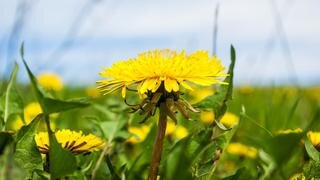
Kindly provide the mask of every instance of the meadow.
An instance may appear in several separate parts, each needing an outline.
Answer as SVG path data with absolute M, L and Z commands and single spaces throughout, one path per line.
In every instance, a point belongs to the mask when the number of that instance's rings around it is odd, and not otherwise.
M 57 74 L 34 75 L 28 65 L 28 60 L 24 60 L 23 46 L 21 52 L 21 59 L 25 65 L 21 67 L 15 66 L 9 81 L 3 83 L 0 111 L 1 122 L 0 145 L 0 179 L 147 179 L 153 152 L 153 147 L 157 132 L 159 114 L 155 106 L 155 113 L 146 110 L 147 105 L 143 107 L 137 105 L 141 99 L 134 91 L 127 90 L 125 101 L 118 91 L 103 96 L 96 87 L 74 87 L 63 84 L 61 79 Z M 191 104 L 191 111 L 187 113 L 183 110 L 172 115 L 168 113 L 161 160 L 156 178 L 165 179 L 320 179 L 320 133 L 319 126 L 320 112 L 319 108 L 320 96 L 320 88 L 315 86 L 310 87 L 288 86 L 233 86 L 233 69 L 236 64 L 236 52 L 231 48 L 228 75 L 224 79 L 224 84 L 202 87 L 184 91 L 180 98 Z M 27 71 L 31 82 L 27 84 L 16 83 L 17 71 Z M 147 113 L 148 118 L 144 118 Z

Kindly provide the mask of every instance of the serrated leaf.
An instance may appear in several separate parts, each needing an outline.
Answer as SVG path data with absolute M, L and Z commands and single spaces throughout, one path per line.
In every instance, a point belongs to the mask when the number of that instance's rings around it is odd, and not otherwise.
M 43 114 L 39 114 L 28 126 L 23 126 L 19 131 L 16 139 L 17 141 L 16 147 L 16 151 L 14 157 L 15 160 L 19 166 L 23 168 L 26 172 L 28 177 L 31 177 L 33 173 L 36 169 L 41 170 L 42 170 L 42 161 L 40 153 L 37 148 L 36 143 L 34 138 L 36 133 L 36 130 L 41 119 L 43 119 Z
M 230 54 L 231 58 L 231 62 L 229 66 L 228 73 L 229 75 L 225 78 L 224 83 L 226 83 L 229 85 L 221 85 L 218 91 L 214 94 L 210 96 L 209 96 L 202 101 L 196 104 L 195 106 L 201 108 L 212 108 L 215 113 L 216 119 L 218 120 L 223 116 L 227 109 L 227 105 L 228 101 L 232 99 L 233 83 L 233 74 L 236 59 L 236 55 L 234 47 L 231 44 Z
M 56 138 L 52 132 L 49 135 L 50 146 L 49 151 L 49 161 L 50 165 L 49 170 L 51 175 L 51 179 L 56 179 L 72 173 L 76 170 L 77 170 L 77 165 L 75 156 L 70 152 L 62 148 L 60 144 L 58 143 Z
M 24 58 L 24 46 L 22 43 L 21 49 L 20 51 L 22 60 L 26 69 L 37 98 L 42 108 L 43 112 L 47 115 L 58 112 L 66 111 L 71 109 L 78 108 L 86 107 L 90 105 L 90 103 L 86 102 L 83 101 L 83 99 L 79 100 L 71 100 L 67 101 L 55 99 L 52 98 L 47 96 L 46 95 L 38 84 L 37 80 L 28 66 Z
M 306 138 L 305 142 L 305 146 L 307 153 L 311 159 L 312 159 L 317 162 L 320 162 L 320 152 L 317 151 L 317 150 L 312 144 L 308 138 Z
M 16 77 L 18 70 L 18 66 L 16 62 L 14 68 L 10 77 L 10 79 L 5 92 L 4 98 L 2 100 L 5 102 L 0 102 L 4 104 L 3 107 L 3 119 L 4 127 L 3 125 L 2 129 L 5 129 L 5 124 L 10 116 L 14 114 L 17 114 L 23 117 L 23 101 L 21 97 L 17 91 L 15 83 L 16 79 Z

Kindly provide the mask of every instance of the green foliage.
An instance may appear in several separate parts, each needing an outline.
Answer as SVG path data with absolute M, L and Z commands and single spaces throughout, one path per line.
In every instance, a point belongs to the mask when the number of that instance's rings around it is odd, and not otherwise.
M 234 48 L 231 44 L 230 52 L 231 62 L 229 66 L 228 75 L 223 82 L 228 85 L 221 85 L 218 90 L 214 95 L 209 96 L 200 102 L 195 105 L 196 107 L 203 108 L 208 108 L 213 110 L 215 115 L 215 123 L 222 129 L 227 130 L 219 121 L 223 115 L 224 115 L 227 110 L 227 105 L 230 100 L 232 100 L 233 85 L 233 81 L 234 69 L 236 58 L 236 53 Z
M 309 88 L 281 87 L 253 87 L 250 92 L 243 91 L 242 87 L 233 87 L 233 80 L 236 55 L 235 50 L 231 47 L 231 63 L 228 70 L 228 75 L 224 81 L 227 85 L 223 84 L 216 89 L 216 93 L 195 104 L 197 108 L 215 112 L 215 122 L 210 127 L 201 122 L 198 113 L 190 114 L 193 120 L 187 121 L 178 114 L 177 119 L 178 125 L 186 128 L 190 134 L 181 140 L 169 135 L 165 138 L 163 154 L 160 167 L 160 179 L 288 179 L 294 174 L 303 172 L 306 179 L 319 178 L 319 153 L 307 138 L 303 139 L 308 130 L 319 131 L 319 101 L 309 94 Z M 42 179 L 90 179 L 94 171 L 96 179 L 147 179 L 152 150 L 156 132 L 156 115 L 148 120 L 145 124 L 151 127 L 143 143 L 131 144 L 125 140 L 135 135 L 128 132 L 128 126 L 140 127 L 141 116 L 134 114 L 128 114 L 129 108 L 118 95 L 110 95 L 92 99 L 92 107 L 86 98 L 74 99 L 74 97 L 82 97 L 86 95 L 85 89 L 67 86 L 61 91 L 54 94 L 42 88 L 26 63 L 22 45 L 21 50 L 21 56 L 31 82 L 31 86 L 35 93 L 36 100 L 40 103 L 44 113 L 35 118 L 30 124 L 20 129 L 18 133 L 13 132 L 6 129 L 16 115 L 23 118 L 23 102 L 34 101 L 33 97 L 29 96 L 20 97 L 18 91 L 29 94 L 29 87 L 15 82 L 18 66 L 13 69 L 10 80 L 0 98 L 0 119 L 1 123 L 0 142 L 0 180 L 5 173 L 7 177 Z M 59 112 L 58 116 L 50 121 L 56 125 L 56 129 L 68 128 L 86 133 L 92 133 L 104 138 L 107 142 L 108 148 L 104 156 L 98 151 L 83 155 L 75 155 L 61 147 L 54 135 L 49 129 L 50 150 L 46 159 L 42 159 L 36 146 L 34 138 L 39 123 L 44 121 L 43 116 L 49 125 L 48 114 Z M 240 143 L 257 149 L 257 157 L 253 158 L 242 155 L 232 154 L 228 148 L 230 142 Z M 240 115 L 240 123 L 231 129 L 225 127 L 220 121 L 226 111 Z M 294 129 L 298 127 L 304 129 L 302 133 L 279 134 L 277 130 Z M 133 96 L 134 92 L 128 92 L 127 100 L 132 104 L 139 101 L 139 97 Z M 96 163 L 101 155 L 102 163 Z M 187 95 L 182 96 L 188 100 Z
M 28 66 L 24 58 L 24 45 L 22 44 L 20 52 L 21 53 L 21 57 L 26 69 L 32 85 L 34 89 L 37 98 L 45 114 L 48 115 L 54 113 L 65 111 L 76 108 L 86 107 L 90 105 L 88 102 L 84 102 L 83 103 L 84 99 L 72 100 L 67 101 L 55 99 L 46 96 L 44 92 L 38 84 L 36 79 L 32 72 Z
M 320 177 L 320 162 L 315 162 L 317 161 L 310 160 L 308 163 L 307 162 L 303 168 L 303 173 L 307 180 L 308 179 L 319 179 Z
M 288 134 L 282 134 L 266 139 L 266 142 L 261 145 L 263 146 L 265 151 L 272 157 L 273 157 L 279 167 L 280 166 L 284 163 L 286 163 L 290 156 L 298 145 L 303 135 L 302 133 L 292 133 Z
M 53 179 L 59 178 L 72 173 L 77 169 L 77 164 L 75 156 L 70 152 L 63 149 L 59 143 L 57 142 L 56 138 L 53 133 L 49 132 L 48 131 L 49 135 L 50 146 L 49 151 L 49 168 L 52 180 Z
M 305 139 L 305 147 L 308 154 L 310 158 L 317 162 L 320 162 L 320 152 L 317 151 L 317 150 L 312 144 L 309 139 Z
M 16 138 L 17 143 L 16 146 L 16 151 L 14 156 L 15 160 L 19 166 L 23 168 L 26 171 L 27 177 L 31 177 L 33 173 L 36 169 L 41 170 L 42 170 L 42 161 L 40 153 L 37 148 L 36 145 L 35 139 L 34 139 L 36 132 L 37 127 L 40 121 L 43 120 L 43 114 L 40 114 L 28 125 L 21 128 Z
M 16 77 L 18 70 L 18 65 L 16 62 L 9 81 L 5 93 L 1 99 L 2 100 L 1 102 L 3 109 L 3 126 L 2 130 L 6 129 L 5 128 L 5 125 L 11 115 L 18 115 L 21 117 L 23 117 L 23 103 L 22 99 L 17 90 L 16 85 Z

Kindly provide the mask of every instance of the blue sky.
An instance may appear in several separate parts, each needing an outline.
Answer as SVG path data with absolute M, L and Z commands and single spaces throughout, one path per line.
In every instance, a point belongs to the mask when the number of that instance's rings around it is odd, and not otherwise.
M 25 42 L 27 59 L 35 74 L 48 71 L 57 73 L 63 76 L 65 82 L 78 85 L 87 84 L 91 85 L 100 78 L 98 74 L 102 68 L 111 65 L 114 61 L 131 57 L 140 52 L 157 48 L 185 49 L 189 52 L 199 49 L 212 51 L 212 33 L 214 17 L 214 10 L 216 3 L 220 2 L 217 55 L 227 66 L 229 62 L 229 52 L 230 44 L 234 44 L 237 50 L 238 57 L 235 80 L 236 84 L 271 84 L 292 83 L 294 77 L 298 77 L 299 84 L 311 84 L 320 83 L 320 50 L 320 10 L 320 0 L 275 0 L 275 7 L 271 0 L 201 0 L 197 1 L 191 0 L 164 0 L 160 1 L 142 0 L 138 1 L 126 0 L 96 0 L 94 5 L 88 7 L 88 2 L 93 0 L 57 0 L 53 1 L 45 0 L 25 0 L 26 4 L 31 4 L 24 17 L 24 23 L 11 48 L 7 49 L 9 36 L 17 13 L 18 0 L 0 0 L 0 70 L 2 75 L 6 68 L 6 60 L 11 60 L 18 57 L 17 51 L 22 40 Z M 53 54 L 66 37 L 73 40 L 73 45 L 62 53 Z M 88 12 L 82 15 L 84 23 L 78 23 L 76 31 L 68 35 L 71 24 L 79 17 L 79 12 Z M 292 64 L 287 60 L 291 53 Z M 25 73 L 21 73 L 22 79 L 26 79 Z M 281 17 L 282 24 L 279 25 L 279 18 L 274 17 Z M 283 43 L 283 39 L 287 40 L 288 44 Z

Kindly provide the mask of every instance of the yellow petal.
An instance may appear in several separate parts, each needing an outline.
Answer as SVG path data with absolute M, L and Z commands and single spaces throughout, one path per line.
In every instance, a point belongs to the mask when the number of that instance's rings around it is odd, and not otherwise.
M 165 88 L 167 92 L 171 92 L 173 91 L 175 92 L 179 90 L 179 86 L 176 80 L 175 80 L 168 78 L 167 78 L 164 83 L 165 84 Z
M 126 86 L 122 87 L 122 97 L 125 98 L 126 96 Z

